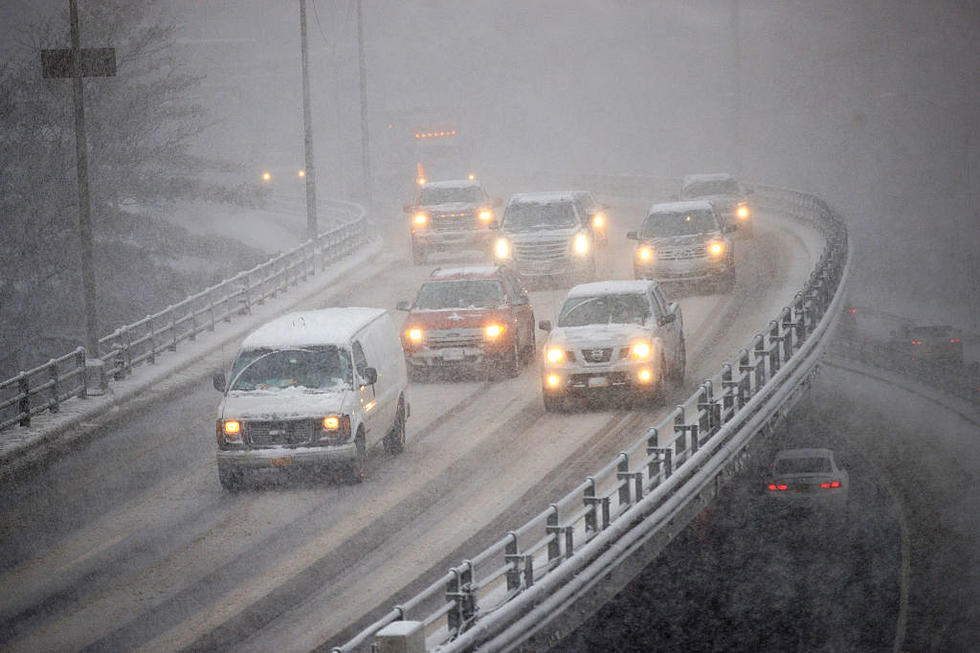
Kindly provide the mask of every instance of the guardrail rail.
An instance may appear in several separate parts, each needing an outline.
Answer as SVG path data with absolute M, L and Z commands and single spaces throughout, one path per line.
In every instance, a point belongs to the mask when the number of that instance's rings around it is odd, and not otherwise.
M 332 201 L 347 221 L 288 251 L 274 256 L 267 261 L 210 287 L 158 312 L 131 324 L 123 326 L 99 340 L 100 359 L 110 379 L 119 380 L 131 373 L 136 366 L 145 363 L 153 364 L 161 353 L 176 350 L 181 342 L 195 340 L 200 333 L 214 330 L 221 322 L 230 322 L 234 316 L 248 314 L 252 306 L 284 292 L 331 262 L 352 253 L 365 239 L 365 210 L 361 206 L 346 202 Z M 86 372 L 87 352 L 83 346 L 72 352 L 0 382 L 0 432 L 14 426 L 30 427 L 33 416 L 46 411 L 58 412 L 62 403 L 74 397 L 83 398 L 104 389 L 91 387 L 92 380 Z
M 815 372 L 841 309 L 849 258 L 847 231 L 843 221 L 825 202 L 810 194 L 768 186 L 755 186 L 755 207 L 773 211 L 819 230 L 826 240 L 823 250 L 803 289 L 734 358 L 661 421 L 638 436 L 631 446 L 524 525 L 501 536 L 494 544 L 457 565 L 425 589 L 390 611 L 332 652 L 338 653 L 376 647 L 376 636 L 397 621 L 421 631 L 427 651 L 497 650 L 511 648 L 538 637 L 531 649 L 547 649 L 549 624 L 632 552 L 658 538 L 665 544 L 746 460 L 748 444 L 756 434 L 769 428 L 802 397 Z M 590 175 L 573 179 L 574 183 L 612 194 L 649 194 L 651 188 L 663 188 L 663 180 L 635 176 L 613 177 Z

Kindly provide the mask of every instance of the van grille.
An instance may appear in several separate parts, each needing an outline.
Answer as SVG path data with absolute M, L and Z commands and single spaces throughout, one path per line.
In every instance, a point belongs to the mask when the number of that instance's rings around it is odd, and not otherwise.
M 246 436 L 251 445 L 258 447 L 280 445 L 291 445 L 312 442 L 314 432 L 314 419 L 303 419 L 299 420 L 261 421 L 245 421 L 245 428 Z

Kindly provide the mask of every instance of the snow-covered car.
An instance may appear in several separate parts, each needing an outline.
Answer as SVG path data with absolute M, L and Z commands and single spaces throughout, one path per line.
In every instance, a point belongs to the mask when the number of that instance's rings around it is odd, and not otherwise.
M 417 265 L 426 262 L 429 252 L 473 248 L 488 253 L 494 235 L 489 226 L 495 222 L 494 207 L 503 203 L 498 199 L 492 200 L 480 181 L 467 179 L 431 182 L 423 184 L 414 203 L 404 205 L 403 210 L 411 215 L 410 230 L 412 259 Z
M 752 211 L 748 198 L 751 191 L 743 188 L 732 174 L 725 173 L 715 173 L 711 174 L 690 174 L 683 177 L 680 200 L 704 199 L 712 202 L 724 223 L 736 225 L 740 234 L 751 235 L 753 226 Z
M 410 376 L 418 380 L 431 370 L 460 368 L 483 369 L 501 376 L 516 377 L 523 366 L 533 359 L 536 351 L 534 315 L 528 294 L 517 275 L 505 266 L 480 266 L 474 267 L 437 268 L 422 285 L 414 302 L 400 301 L 397 308 L 408 312 L 402 332 L 402 345 Z
M 778 452 L 770 466 L 769 477 L 766 482 L 766 493 L 775 503 L 793 505 L 804 504 L 816 506 L 841 507 L 846 504 L 849 486 L 849 480 L 847 472 L 837 464 L 832 450 L 821 448 L 786 449 Z
M 246 470 L 273 472 L 288 468 L 345 468 L 353 481 L 360 481 L 368 448 L 381 441 L 389 453 L 399 453 L 405 445 L 405 424 L 410 411 L 406 397 L 407 375 L 397 331 L 390 315 L 381 308 L 326 308 L 289 314 L 263 325 L 245 339 L 227 377 L 221 372 L 214 374 L 213 384 L 224 395 L 218 408 L 216 428 L 218 476 L 225 489 L 234 490 L 240 487 Z
M 566 400 L 612 391 L 629 393 L 648 398 L 662 398 L 666 380 L 682 383 L 685 374 L 686 358 L 682 312 L 679 304 L 667 300 L 658 283 L 647 280 L 620 280 L 580 284 L 570 290 L 559 312 L 554 326 L 548 321 L 541 321 L 539 327 L 549 333 L 542 354 L 542 389 L 544 405 L 547 411 L 559 410 Z
M 572 192 L 559 192 L 516 193 L 506 205 L 501 222 L 497 226 L 498 234 L 493 249 L 495 262 L 513 266 L 523 278 L 564 277 L 592 280 L 596 269 L 596 238 L 589 216 L 580 210 L 578 202 Z
M 634 252 L 633 265 L 635 279 L 654 279 L 664 282 L 714 283 L 724 292 L 731 292 L 735 283 L 734 245 L 730 235 L 735 227 L 721 222 L 713 205 L 705 200 L 652 204 L 639 232 L 627 232 L 627 238 L 638 241 Z

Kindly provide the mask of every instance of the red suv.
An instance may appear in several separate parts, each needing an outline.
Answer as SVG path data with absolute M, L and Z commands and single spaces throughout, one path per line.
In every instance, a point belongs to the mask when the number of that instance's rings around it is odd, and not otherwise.
M 422 285 L 414 303 L 399 302 L 396 308 L 409 312 L 401 334 L 403 348 L 411 377 L 417 381 L 429 370 L 459 368 L 483 369 L 500 376 L 515 377 L 520 373 L 521 367 L 534 359 L 535 353 L 534 317 L 528 294 L 516 273 L 504 266 L 437 268 Z

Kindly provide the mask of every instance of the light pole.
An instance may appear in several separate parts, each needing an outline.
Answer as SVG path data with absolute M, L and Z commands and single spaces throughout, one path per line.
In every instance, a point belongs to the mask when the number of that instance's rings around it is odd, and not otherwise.
M 366 77 L 366 67 L 363 38 L 361 0 L 355 0 L 356 6 L 356 19 L 360 89 L 361 117 L 361 135 L 363 188 L 366 205 L 370 206 L 372 202 L 372 182 L 368 117 Z
M 302 61 L 302 89 L 304 122 L 305 170 L 308 237 L 312 240 L 316 238 L 318 231 L 316 205 L 315 170 L 313 148 L 313 139 L 308 68 L 307 28 L 306 23 L 306 0 L 300 0 L 301 57 Z

